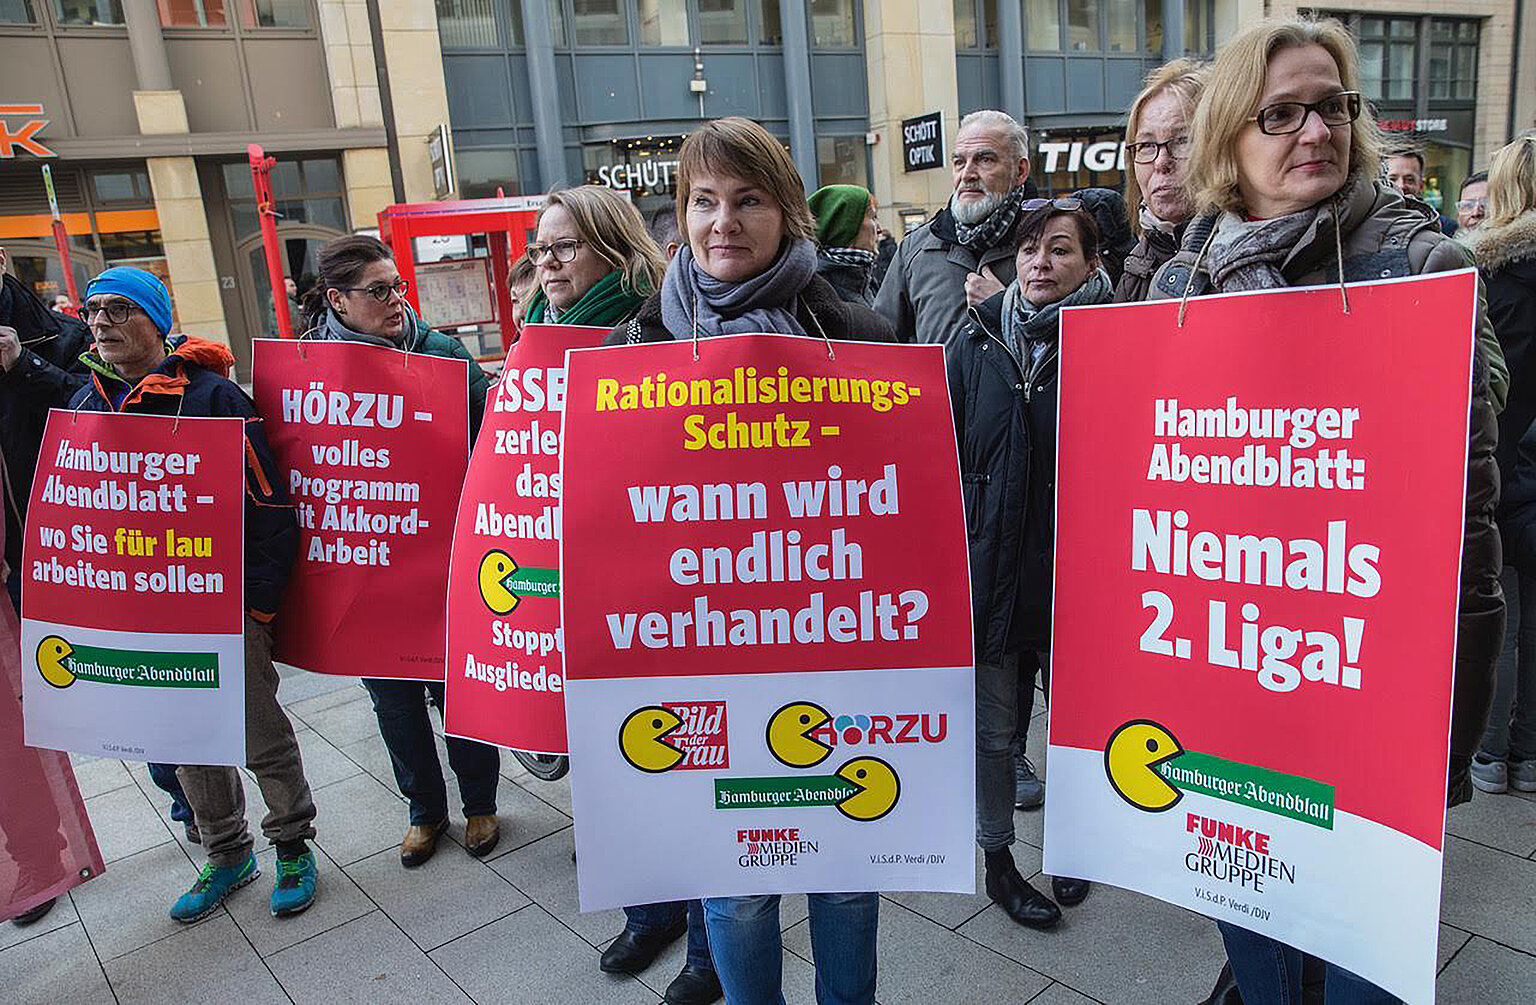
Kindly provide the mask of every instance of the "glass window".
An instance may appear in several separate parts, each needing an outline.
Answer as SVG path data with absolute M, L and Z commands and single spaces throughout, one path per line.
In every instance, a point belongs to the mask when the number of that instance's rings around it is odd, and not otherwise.
M 846 48 L 855 46 L 857 42 L 853 0 L 812 0 L 809 13 L 814 47 L 822 48 Z
M 953 0 L 955 43 L 957 50 L 977 48 L 979 41 L 976 0 Z
M 1161 57 L 1163 42 L 1162 15 L 1162 5 L 1161 0 L 1141 0 L 1145 25 L 1144 51 L 1148 54 Z
M 1096 51 L 1101 48 L 1100 44 L 1098 16 L 1098 0 L 1067 0 L 1067 34 L 1068 48 L 1075 51 Z
M 747 43 L 747 6 L 744 0 L 698 0 L 700 44 L 743 45 Z M 762 15 L 765 38 L 764 44 L 782 45 L 780 25 L 780 12 L 777 0 L 765 0 L 762 4 Z M 771 29 L 772 39 L 765 37 Z
M 1208 0 L 1184 0 L 1184 25 L 1185 31 L 1184 50 L 1186 54 L 1200 54 L 1207 51 L 1208 27 L 1208 18 L 1210 7 Z
M 268 28 L 297 28 L 301 29 L 310 27 L 308 0 L 246 0 L 244 23 L 247 27 Z
M 1368 99 L 1381 100 L 1384 96 L 1385 49 L 1383 44 L 1378 41 L 1363 40 L 1360 45 L 1360 75 L 1362 92 Z
M 508 194 L 518 193 L 518 156 L 516 151 L 511 149 L 462 149 L 457 151 L 456 164 L 461 197 L 466 199 L 495 197 L 498 187 Z
M 551 27 L 551 40 L 554 48 L 566 48 L 566 37 L 564 25 L 564 14 L 561 0 L 547 0 L 548 15 Z M 509 32 L 511 37 L 510 44 L 514 47 L 524 47 L 525 39 L 521 0 L 506 0 L 509 13 Z
M 1026 0 L 1025 16 L 1027 28 L 1026 35 L 1026 48 L 1033 50 L 1061 50 L 1060 12 L 1058 0 Z
M 121 0 L 54 0 L 55 16 L 60 25 L 121 25 L 125 24 Z
M 166 27 L 225 27 L 227 23 L 225 13 L 223 0 L 156 0 L 161 24 Z
M 36 20 L 30 0 L 0 0 L 0 24 L 34 24 Z
M 1418 28 L 1416 19 L 1364 17 L 1359 24 L 1361 67 L 1361 89 L 1367 98 L 1385 101 L 1412 101 L 1417 75 L 1418 45 Z M 1432 45 L 1431 62 L 1436 58 Z
M 1107 51 L 1132 53 L 1136 51 L 1137 33 L 1138 0 L 1105 0 L 1107 21 Z
M 435 0 L 440 39 L 444 48 L 495 48 L 498 42 L 493 0 Z
M 164 251 L 159 230 L 147 231 L 107 233 L 100 234 L 101 250 L 103 257 L 108 264 L 127 259 L 138 259 L 162 256 Z
M 1459 99 L 1470 99 L 1474 97 L 1476 66 L 1476 47 L 1459 44 L 1455 49 L 1453 97 Z
M 863 136 L 841 137 L 822 136 L 816 139 L 821 185 L 838 184 L 849 184 L 867 187 L 868 181 L 866 144 Z
M 1388 46 L 1388 59 L 1386 71 L 1386 100 L 1412 100 L 1416 72 L 1416 46 L 1411 43 L 1402 43 L 1395 41 Z
M 575 44 L 581 46 L 628 45 L 629 41 L 627 15 L 621 0 L 573 0 L 573 20 Z
M 999 45 L 998 38 L 998 27 L 997 0 L 983 0 L 982 6 L 984 27 L 983 35 L 985 48 L 997 49 Z
M 340 193 L 342 189 L 340 179 L 338 162 L 333 158 L 319 158 L 302 161 L 302 167 L 305 189 L 309 194 L 322 193 Z
M 95 172 L 91 176 L 96 203 L 115 203 L 138 202 L 148 204 L 153 204 L 153 197 L 147 171 L 127 169 L 129 170 Z
M 690 46 L 686 0 L 639 0 L 638 5 L 640 44 L 656 46 Z

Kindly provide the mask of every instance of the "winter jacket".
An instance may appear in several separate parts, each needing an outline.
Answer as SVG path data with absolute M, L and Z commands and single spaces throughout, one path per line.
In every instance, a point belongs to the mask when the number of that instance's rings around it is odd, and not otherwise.
M 1144 229 L 1138 241 L 1125 258 L 1121 276 L 1116 285 L 1114 299 L 1116 303 L 1142 302 L 1148 299 L 1153 276 L 1178 250 L 1180 241 L 1186 228 L 1181 224 L 1172 235 L 1153 229 Z
M 22 528 L 48 411 L 52 407 L 64 407 L 89 378 L 80 357 L 93 343 L 88 327 L 76 318 L 53 312 L 25 285 L 7 273 L 0 288 L 0 324 L 17 330 L 21 346 L 20 356 L 9 371 L 0 372 L 0 454 L 5 462 L 0 504 L 5 514 L 5 562 L 13 571 L 21 569 Z
M 818 251 L 816 274 L 828 282 L 843 301 L 869 308 L 872 302 L 872 292 L 870 284 L 871 269 L 837 261 Z
M 1469 437 L 1466 514 L 1462 558 L 1452 722 L 1449 792 L 1453 803 L 1471 798 L 1467 770 L 1486 723 L 1492 692 L 1494 662 L 1502 643 L 1506 607 L 1499 582 L 1502 560 L 1501 543 L 1494 516 L 1499 494 L 1499 474 L 1494 455 L 1498 436 L 1497 413 L 1508 390 L 1508 372 L 1488 317 L 1481 285 L 1479 289 Z M 1344 280 L 1351 281 L 1420 275 L 1463 268 L 1472 263 L 1466 249 L 1442 235 L 1433 213 L 1384 184 L 1364 177 L 1355 183 L 1339 209 Z M 1330 214 L 1320 214 L 1281 266 L 1289 285 L 1304 286 L 1338 282 L 1340 270 Z M 1203 268 L 1191 278 L 1193 267 L 1217 220 L 1214 213 L 1191 222 L 1178 253 L 1155 274 L 1149 299 L 1180 297 L 1190 282 L 1196 295 L 1210 290 L 1209 274 Z M 1502 391 L 1495 384 L 1502 370 Z
M 966 277 L 986 265 L 1005 287 L 1016 277 L 1014 227 L 994 246 L 979 256 L 956 240 L 954 217 L 947 207 L 903 239 L 874 300 L 873 308 L 894 326 L 898 342 L 950 343 L 964 331 L 968 307 L 965 292 Z
M 83 357 L 90 370 L 89 383 L 75 395 L 69 406 L 77 410 L 189 416 L 238 417 L 244 420 L 246 449 L 245 552 L 245 602 L 251 616 L 266 623 L 275 616 L 298 549 L 299 537 L 297 521 L 279 468 L 271 452 L 253 401 L 228 377 L 235 359 L 224 345 L 192 336 L 172 336 L 167 340 L 168 354 L 162 364 L 135 384 L 127 381 L 93 351 Z M 113 400 L 122 394 L 122 403 L 114 407 Z
M 1127 255 L 1132 251 L 1135 239 L 1130 226 L 1124 196 L 1116 190 L 1090 186 L 1073 192 L 1071 196 L 1079 199 L 1095 221 L 1100 236 L 1099 249 L 1100 264 L 1108 274 L 1113 285 L 1119 285 Z
M 812 277 L 796 302 L 795 315 L 808 334 L 836 340 L 891 342 L 895 339 L 890 323 L 872 310 L 841 300 L 831 285 L 819 277 Z M 633 319 L 617 326 L 605 341 L 604 345 L 615 345 L 666 341 L 689 338 L 688 332 L 669 333 L 662 319 L 659 293 L 646 300 Z
M 1510 390 L 1507 404 L 1499 419 L 1499 465 L 1503 483 L 1503 500 L 1536 500 L 1536 485 L 1513 483 L 1516 449 L 1536 418 L 1536 209 L 1500 227 L 1486 223 L 1466 237 L 1467 245 L 1477 263 L 1487 291 L 1488 313 L 1510 372 Z

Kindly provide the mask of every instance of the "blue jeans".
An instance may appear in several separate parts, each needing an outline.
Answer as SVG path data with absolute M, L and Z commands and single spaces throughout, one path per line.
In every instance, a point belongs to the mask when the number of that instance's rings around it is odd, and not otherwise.
M 1300 950 L 1235 925 L 1217 922 L 1245 1005 L 1299 1005 L 1302 1001 L 1302 954 Z M 1361 977 L 1334 964 L 1325 962 L 1325 980 L 1324 999 L 1327 1005 L 1398 1005 L 1399 999 Z
M 447 792 L 427 710 L 428 696 L 441 712 L 444 700 L 444 684 L 404 680 L 364 679 L 363 683 L 370 696 L 401 794 L 408 799 L 411 825 L 432 826 L 448 818 Z M 450 766 L 458 778 L 465 816 L 495 814 L 500 751 L 494 746 L 450 736 L 445 740 Z
M 711 898 L 704 900 L 704 912 L 716 970 L 729 1005 L 782 1005 L 782 947 L 778 895 Z M 819 1005 L 869 1005 L 874 1002 L 876 979 L 876 942 L 879 902 L 877 893 L 821 893 L 808 895 L 811 942 L 816 968 L 816 994 Z
M 627 919 L 626 928 L 638 934 L 644 934 L 671 929 L 686 920 L 687 928 L 687 966 L 713 971 L 713 965 L 702 903 L 699 899 L 690 901 L 664 902 L 626 907 L 624 909 Z
M 170 812 L 173 821 L 184 823 L 192 823 L 194 819 L 193 813 L 176 772 L 178 766 L 151 762 L 147 764 L 151 778 L 155 785 L 172 797 Z

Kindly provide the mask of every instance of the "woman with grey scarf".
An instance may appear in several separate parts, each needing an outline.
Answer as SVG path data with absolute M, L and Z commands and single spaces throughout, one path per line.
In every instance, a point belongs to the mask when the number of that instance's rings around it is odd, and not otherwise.
M 969 533 L 976 657 L 977 839 L 985 858 L 986 892 L 1018 925 L 1049 929 L 1061 919 L 1059 904 L 1072 906 L 1088 896 L 1088 882 L 1064 877 L 1052 878 L 1055 903 L 1026 883 L 1013 860 L 1015 784 L 1013 762 L 1017 726 L 1030 716 L 1036 675 L 1049 667 L 1060 314 L 1063 307 L 1109 303 L 1114 292 L 1100 259 L 1100 234 L 1092 216 L 1076 198 L 1024 202 L 1017 230 L 1016 277 L 1003 291 L 970 309 L 966 330 L 948 345 L 947 362 L 956 423 Z

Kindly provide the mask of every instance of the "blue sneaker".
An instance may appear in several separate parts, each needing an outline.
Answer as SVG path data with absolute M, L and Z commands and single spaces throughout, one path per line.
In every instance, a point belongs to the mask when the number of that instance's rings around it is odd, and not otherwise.
M 301 855 L 290 858 L 279 857 L 276 862 L 277 880 L 270 900 L 271 912 L 274 918 L 295 915 L 304 911 L 313 903 L 318 879 L 316 862 L 312 851 L 307 851 Z
M 248 854 L 247 859 L 236 867 L 216 867 L 209 863 L 204 866 L 192 888 L 178 899 L 169 912 L 173 920 L 188 923 L 202 919 L 210 914 L 234 891 L 248 884 L 258 877 L 260 873 L 254 855 Z

